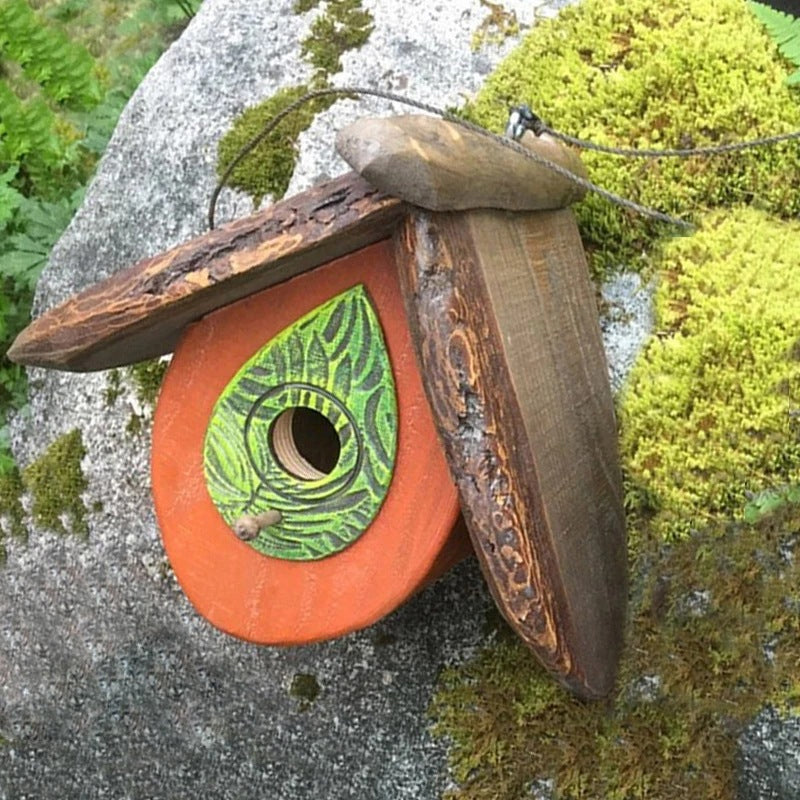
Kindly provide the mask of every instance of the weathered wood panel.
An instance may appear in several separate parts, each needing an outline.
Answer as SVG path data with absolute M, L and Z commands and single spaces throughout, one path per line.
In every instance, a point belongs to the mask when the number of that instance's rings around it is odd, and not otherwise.
M 373 185 L 385 192 L 420 207 L 432 210 L 459 210 L 477 208 L 528 210 L 563 208 L 583 197 L 586 191 L 564 176 L 491 138 L 457 124 L 434 117 L 418 115 L 403 115 L 384 118 L 362 118 L 337 133 L 336 149 L 344 159 Z M 586 179 L 587 175 L 579 156 L 548 135 L 538 136 L 526 131 L 519 143 L 535 154 Z
M 498 606 L 512 626 L 545 665 L 563 684 L 585 698 L 602 697 L 612 689 L 622 644 L 626 599 L 626 545 L 614 415 L 594 297 L 577 228 L 570 210 L 518 214 L 487 210 L 461 213 L 412 212 L 394 240 L 411 328 L 431 407 L 461 499 L 461 506 L 480 562 Z
M 388 236 L 405 209 L 401 201 L 378 192 L 354 172 L 282 201 L 258 213 L 226 225 L 122 271 L 46 312 L 20 333 L 7 355 L 17 363 L 75 371 L 107 369 L 171 352 L 186 325 L 213 310 Z

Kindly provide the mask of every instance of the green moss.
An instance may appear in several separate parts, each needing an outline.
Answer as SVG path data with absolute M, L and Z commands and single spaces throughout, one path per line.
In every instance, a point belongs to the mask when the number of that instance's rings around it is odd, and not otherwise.
M 0 476 L 0 514 L 4 519 L 4 524 L 0 529 L 0 564 L 6 560 L 6 550 L 4 540 L 7 533 L 20 539 L 27 539 L 27 530 L 24 523 L 24 510 L 20 500 L 23 490 L 22 480 L 18 470 L 14 468 Z
M 106 406 L 113 406 L 122 393 L 121 382 L 121 372 L 117 369 L 110 369 L 107 374 L 107 380 L 106 387 L 104 391 L 104 398 Z
M 715 144 L 800 129 L 800 103 L 797 93 L 785 85 L 786 67 L 773 44 L 741 0 L 673 0 L 655 5 L 647 0 L 586 0 L 548 21 L 542 21 L 490 78 L 469 110 L 471 118 L 497 130 L 503 129 L 509 106 L 525 102 L 557 129 L 609 145 L 644 147 L 678 147 Z M 583 157 L 594 182 L 634 200 L 672 213 L 687 214 L 702 208 L 749 202 L 787 219 L 800 213 L 800 151 L 795 144 L 703 159 L 624 159 L 587 153 Z M 663 226 L 631 218 L 630 214 L 592 195 L 575 208 L 597 274 L 623 261 L 632 262 L 663 230 Z
M 505 9 L 501 2 L 491 2 L 491 0 L 480 0 L 481 5 L 488 9 L 487 15 L 473 34 L 471 45 L 472 51 L 477 51 L 487 44 L 500 44 L 507 38 L 518 34 L 520 30 L 520 25 L 515 12 Z
M 640 561 L 632 617 L 617 695 L 607 704 L 582 704 L 557 687 L 522 645 L 508 635 L 466 667 L 444 672 L 433 708 L 437 733 L 451 737 L 454 777 L 462 786 L 452 797 L 494 800 L 524 797 L 533 780 L 554 778 L 558 799 L 667 800 L 690 797 L 696 800 L 732 800 L 735 796 L 736 737 L 766 700 L 790 712 L 800 700 L 800 687 L 796 667 L 800 654 L 800 559 L 785 555 L 800 540 L 800 506 L 791 505 L 751 526 L 741 523 L 721 524 Z M 707 597 L 706 613 L 697 613 L 692 597 Z
M 325 12 L 316 18 L 311 25 L 310 35 L 302 42 L 301 51 L 306 61 L 318 70 L 318 80 L 324 80 L 330 75 L 341 70 L 341 56 L 347 51 L 361 47 L 368 39 L 374 27 L 372 13 L 361 8 L 361 0 L 329 0 Z
M 145 429 L 145 423 L 144 418 L 140 415 L 134 413 L 130 415 L 125 427 L 126 434 L 132 437 L 135 437 L 141 434 Z
M 341 57 L 344 52 L 361 46 L 366 42 L 373 28 L 371 14 L 361 8 L 361 0 L 329 0 L 323 12 L 313 20 L 309 36 L 301 44 L 302 56 L 316 71 L 310 84 L 284 88 L 268 99 L 244 111 L 218 144 L 217 173 L 221 177 L 235 157 L 264 127 L 278 113 L 312 89 L 327 88 L 330 75 L 341 69 Z M 280 199 L 288 187 L 296 162 L 296 145 L 299 135 L 310 126 L 316 115 L 332 105 L 336 98 L 325 97 L 306 103 L 282 121 L 232 172 L 226 184 L 248 193 L 258 206 L 266 195 Z M 304 13 L 319 5 L 319 0 L 295 0 L 294 13 Z
M 293 7 L 293 13 L 298 14 L 303 14 L 319 6 L 321 0 L 295 0 Z
M 318 697 L 321 691 L 321 688 L 316 678 L 313 674 L 301 673 L 297 673 L 293 676 L 289 691 L 290 695 L 300 701 L 299 706 L 299 710 L 304 711 L 308 710 Z
M 316 114 L 330 106 L 334 100 L 328 98 L 321 98 L 305 104 L 289 116 L 246 157 L 233 171 L 228 181 L 228 185 L 246 192 L 252 196 L 257 206 L 265 196 L 270 195 L 277 199 L 284 195 L 294 170 L 296 158 L 295 144 L 299 136 L 312 122 Z M 247 143 L 253 139 L 276 114 L 308 92 L 310 87 L 302 85 L 282 89 L 265 101 L 246 110 L 236 120 L 232 127 L 219 142 L 217 171 L 220 176 Z
M 656 294 L 657 336 L 650 342 L 631 375 L 622 403 L 622 452 L 628 475 L 637 488 L 628 498 L 631 511 L 637 511 L 638 493 L 644 487 L 649 507 L 656 512 L 650 525 L 657 538 L 681 536 L 717 515 L 728 515 L 744 506 L 747 495 L 769 487 L 800 481 L 800 425 L 796 416 L 800 392 L 800 362 L 796 351 L 800 327 L 800 300 L 795 290 L 800 252 L 800 225 L 772 219 L 757 210 L 743 208 L 710 216 L 697 235 L 668 244 L 661 259 L 661 281 Z
M 68 520 L 70 531 L 82 535 L 88 535 L 87 510 L 81 496 L 88 485 L 81 468 L 81 461 L 86 453 L 79 430 L 73 430 L 54 441 L 41 457 L 22 471 L 22 484 L 31 496 L 31 517 L 37 525 L 61 533 L 68 532 L 63 519 Z
M 135 364 L 129 368 L 129 374 L 132 379 L 139 400 L 143 405 L 153 406 L 157 399 L 163 379 L 169 366 L 168 362 L 160 359 L 155 359 Z
M 153 407 L 157 400 L 161 385 L 169 365 L 167 361 L 160 359 L 153 359 L 135 364 L 127 369 L 126 373 L 132 384 L 137 397 L 142 406 Z M 107 374 L 107 383 L 104 392 L 104 399 L 107 406 L 112 406 L 123 393 L 122 379 L 123 375 L 120 370 L 112 369 Z M 137 435 L 144 430 L 147 415 L 132 413 L 126 425 L 126 432 L 131 435 Z

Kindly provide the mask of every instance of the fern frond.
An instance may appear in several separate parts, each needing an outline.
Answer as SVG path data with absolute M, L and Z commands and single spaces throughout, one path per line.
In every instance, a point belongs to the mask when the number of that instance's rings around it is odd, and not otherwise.
M 747 4 L 754 15 L 765 27 L 768 34 L 776 44 L 780 53 L 791 63 L 796 67 L 800 67 L 800 18 L 773 8 L 763 3 L 748 0 Z M 787 78 L 787 83 L 791 85 L 800 84 L 800 68 Z
M 5 58 L 16 61 L 21 67 L 27 77 L 39 84 L 43 92 L 57 103 L 81 110 L 87 110 L 97 105 L 103 97 L 103 88 L 95 73 L 95 62 L 85 47 L 69 40 L 63 32 L 49 26 L 34 11 L 25 0 L 0 0 L 0 50 Z

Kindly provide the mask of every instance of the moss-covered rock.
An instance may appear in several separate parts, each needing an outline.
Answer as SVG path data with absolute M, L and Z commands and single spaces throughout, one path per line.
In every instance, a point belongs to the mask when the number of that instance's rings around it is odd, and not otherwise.
M 800 94 L 784 85 L 787 69 L 775 46 L 741 0 L 669 0 L 655 5 L 647 0 L 586 0 L 538 26 L 489 79 L 469 111 L 471 118 L 498 131 L 504 127 L 509 106 L 526 102 L 556 129 L 604 144 L 629 147 L 686 147 L 718 144 L 800 129 Z M 594 182 L 633 200 L 672 213 L 690 215 L 699 209 L 749 202 L 782 217 L 791 217 L 800 213 L 800 149 L 794 144 L 710 158 L 670 159 L 624 159 L 586 152 L 584 159 Z M 584 237 L 598 271 L 636 257 L 664 227 L 638 219 L 592 194 L 576 208 Z
M 6 559 L 5 536 L 9 534 L 21 540 L 27 539 L 30 521 L 43 528 L 60 533 L 72 532 L 81 536 L 88 536 L 87 508 L 81 496 L 89 486 L 80 463 L 86 454 L 80 430 L 73 430 L 55 440 L 42 455 L 20 472 L 15 468 L 0 476 L 0 564 Z M 28 514 L 22 499 L 27 496 L 30 506 Z
M 362 8 L 361 0 L 329 0 L 325 13 L 318 16 L 312 23 L 309 36 L 303 41 L 301 51 L 304 57 L 317 71 L 317 82 L 325 82 L 328 76 L 341 70 L 341 56 L 349 50 L 357 48 L 365 43 L 373 29 L 373 18 L 370 12 Z
M 84 536 L 88 535 L 87 509 L 81 495 L 89 487 L 81 467 L 81 462 L 86 453 L 80 431 L 74 430 L 54 440 L 42 456 L 22 471 L 22 484 L 31 497 L 30 515 L 34 523 L 44 528 L 62 533 L 71 532 Z
M 169 365 L 168 360 L 158 359 L 153 359 L 135 364 L 129 368 L 129 374 L 132 379 L 137 396 L 141 403 L 150 406 L 155 404 L 165 375 Z M 109 377 L 109 391 L 119 391 L 119 378 Z
M 799 560 L 795 551 L 800 537 L 800 506 L 788 504 L 754 524 L 721 524 L 660 552 L 647 554 L 639 562 L 628 642 L 617 695 L 608 703 L 582 704 L 560 689 L 535 663 L 528 650 L 503 628 L 498 643 L 465 667 L 444 671 L 432 710 L 439 733 L 451 737 L 454 776 L 461 786 L 452 797 L 493 800 L 527 797 L 530 786 L 537 780 L 553 779 L 558 800 L 684 800 L 731 800 L 735 795 L 736 736 L 764 702 L 772 701 L 786 712 L 794 709 L 800 698 L 796 665 L 800 659 Z
M 324 9 L 312 22 L 309 34 L 300 45 L 303 58 L 316 70 L 309 84 L 283 88 L 264 101 L 245 110 L 219 142 L 217 170 L 221 177 L 243 148 L 260 133 L 272 118 L 311 90 L 328 87 L 330 76 L 341 69 L 341 56 L 349 50 L 356 49 L 366 42 L 373 28 L 371 12 L 362 8 L 361 0 L 329 0 Z M 310 126 L 316 115 L 333 104 L 335 97 L 320 97 L 304 104 L 290 114 L 234 168 L 226 184 L 247 192 L 258 206 L 266 195 L 280 199 L 288 187 L 296 162 L 296 145 L 299 135 Z M 295 13 L 305 13 L 319 6 L 319 0 L 297 0 L 294 6 Z
M 332 104 L 333 100 L 329 98 L 319 98 L 302 106 L 289 116 L 248 154 L 233 170 L 226 184 L 249 193 L 257 206 L 265 196 L 282 197 L 288 187 L 295 165 L 295 144 L 300 134 L 309 127 L 316 114 Z M 265 125 L 278 113 L 307 93 L 310 88 L 307 84 L 279 90 L 276 94 L 264 101 L 245 110 L 236 120 L 231 128 L 219 142 L 218 151 L 218 172 L 221 176 L 243 148 L 264 129 Z
M 320 695 L 321 688 L 315 675 L 308 673 L 296 673 L 293 677 L 290 685 L 289 692 L 291 696 L 298 700 L 298 709 L 301 711 L 308 711 Z
M 660 285 L 656 293 L 656 334 L 634 368 L 622 400 L 622 450 L 630 481 L 629 506 L 634 513 L 655 513 L 651 526 L 658 538 L 672 537 L 706 525 L 716 516 L 742 512 L 749 493 L 800 480 L 800 301 L 796 290 L 800 257 L 800 224 L 783 222 L 752 209 L 742 208 L 710 215 L 697 235 L 669 243 L 660 262 Z
M 682 239 L 662 239 L 663 231 L 591 196 L 576 209 L 597 275 L 621 261 L 639 257 L 657 283 L 657 331 L 640 358 L 619 401 L 632 565 L 631 618 L 617 692 L 606 704 L 583 705 L 557 687 L 502 625 L 495 643 L 470 664 L 444 671 L 432 709 L 439 733 L 453 742 L 454 797 L 498 799 L 528 797 L 539 780 L 553 780 L 555 798 L 733 800 L 737 735 L 766 702 L 793 713 L 800 697 L 795 667 L 800 657 L 800 563 L 794 548 L 800 539 L 800 300 L 796 290 L 800 250 L 800 197 L 798 147 L 787 146 L 720 158 L 654 162 L 585 155 L 592 179 L 616 192 L 670 212 L 691 211 L 701 229 Z M 711 144 L 800 129 L 800 97 L 783 83 L 788 70 L 741 0 L 672 0 L 656 5 L 640 0 L 586 0 L 539 27 L 490 79 L 468 113 L 498 130 L 504 123 L 509 105 L 526 102 L 558 129 L 613 145 L 671 147 Z
M 6 558 L 5 536 L 9 534 L 21 539 L 27 538 L 27 529 L 24 522 L 24 509 L 21 502 L 21 497 L 23 490 L 22 480 L 17 467 L 15 467 L 0 476 L 0 514 L 2 521 L 0 528 L 0 563 L 4 562 Z
M 107 371 L 106 376 L 106 385 L 103 396 L 106 406 L 110 407 L 114 405 L 123 392 L 122 385 L 122 375 L 119 369 L 115 368 Z

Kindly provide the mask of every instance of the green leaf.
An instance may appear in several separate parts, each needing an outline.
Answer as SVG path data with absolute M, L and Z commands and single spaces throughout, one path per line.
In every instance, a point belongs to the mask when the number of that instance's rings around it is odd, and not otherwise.
M 218 398 L 208 426 L 204 446 L 205 477 L 210 496 L 226 523 L 232 526 L 241 515 L 255 516 L 269 509 L 282 512 L 282 521 L 263 530 L 249 544 L 264 555 L 293 560 L 319 559 L 348 547 L 368 528 L 382 504 L 392 478 L 397 440 L 397 410 L 393 375 L 380 324 L 364 287 L 358 285 L 320 306 L 278 334 L 241 368 Z M 301 419 L 318 419 L 306 409 L 311 409 L 327 421 L 313 432 L 338 438 L 339 453 L 329 470 L 311 463 L 294 432 L 295 418 L 283 416 L 290 408 Z M 275 442 L 276 425 L 287 425 L 301 468 Z
M 32 290 L 46 262 L 47 256 L 40 253 L 17 250 L 0 255 L 0 274 L 13 279 L 16 283 L 24 285 Z
M 12 186 L 11 182 L 15 177 L 18 171 L 16 166 L 11 166 L 2 174 L 0 174 L 0 232 L 4 229 L 9 221 L 13 218 L 15 213 L 23 201 L 23 195 Z
M 752 524 L 757 522 L 766 516 L 782 508 L 788 504 L 795 504 L 800 502 L 800 486 L 790 485 L 761 491 L 752 497 L 744 508 L 743 517 L 745 521 Z
M 765 27 L 769 36 L 776 44 L 780 53 L 795 66 L 800 66 L 800 20 L 789 14 L 775 9 L 765 4 L 749 0 L 748 6 L 756 17 Z M 797 84 L 800 80 L 797 72 L 786 79 L 790 85 Z
M 19 63 L 27 77 L 41 87 L 42 92 L 56 101 L 77 109 L 89 109 L 100 101 L 103 91 L 94 73 L 95 62 L 85 47 L 69 40 L 63 32 L 50 26 L 36 14 L 25 0 L 4 0 L 0 5 L 0 29 L 8 31 L 5 47 L 6 55 Z

